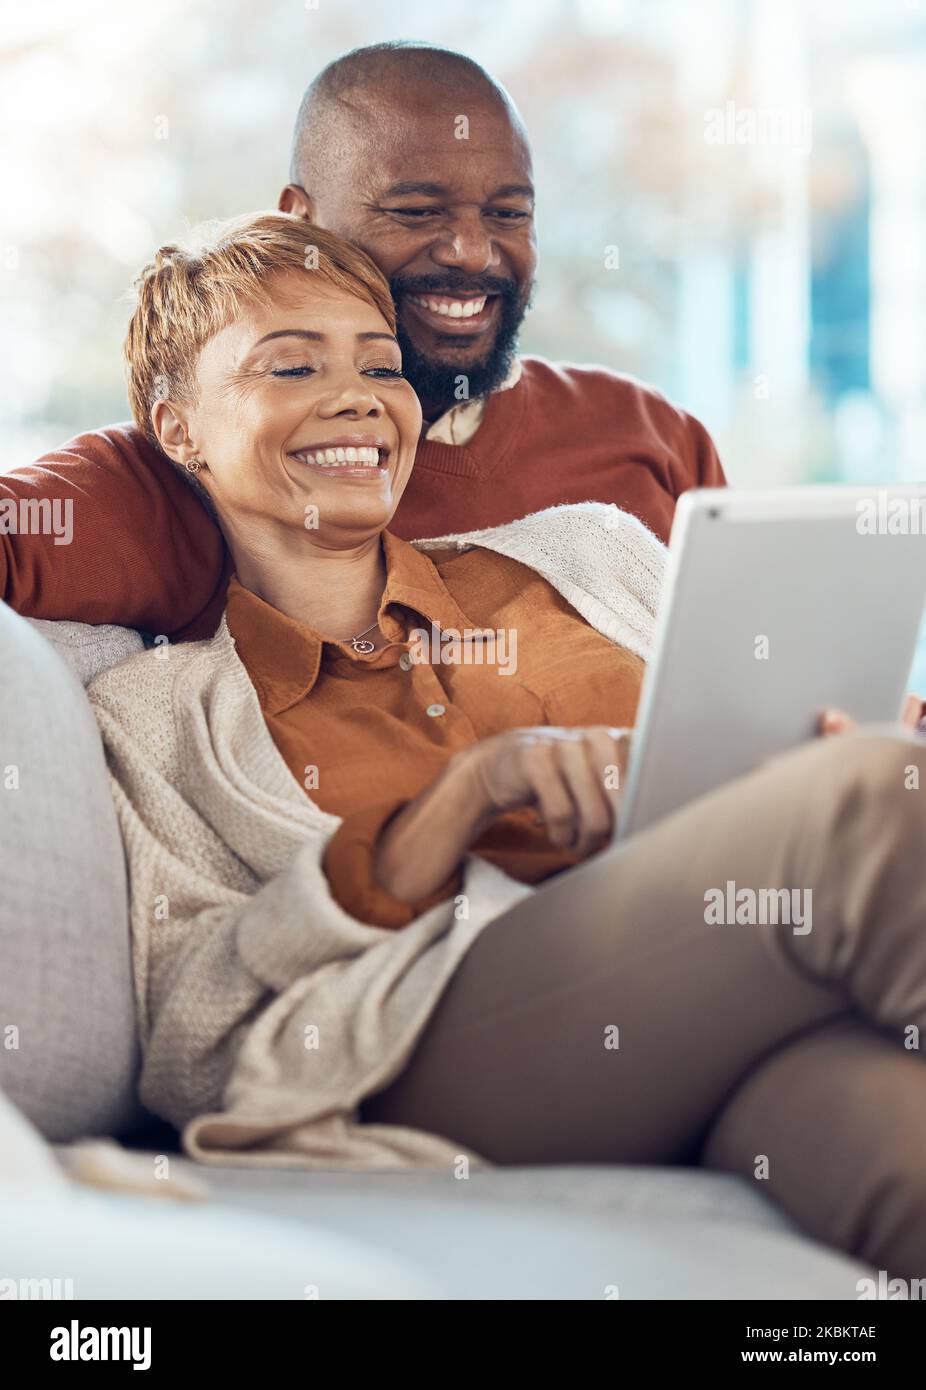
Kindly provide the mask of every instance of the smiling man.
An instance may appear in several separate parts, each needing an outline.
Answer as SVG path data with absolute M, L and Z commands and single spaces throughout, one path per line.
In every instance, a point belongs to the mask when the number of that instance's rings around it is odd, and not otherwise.
M 296 120 L 290 183 L 281 195 L 280 206 L 340 232 L 365 248 L 388 277 L 399 316 L 399 334 L 405 369 L 421 400 L 426 425 L 462 399 L 481 400 L 504 384 L 512 373 L 518 332 L 528 304 L 537 262 L 531 158 L 526 134 L 508 96 L 472 61 L 441 50 L 411 47 L 365 49 L 331 64 L 308 89 Z
M 677 497 L 688 487 L 725 482 L 717 455 L 703 426 L 656 391 L 604 367 L 564 365 L 517 354 L 517 336 L 531 299 L 537 264 L 532 166 L 528 137 L 510 97 L 477 63 L 459 54 L 421 44 L 386 44 L 355 50 L 327 66 L 306 91 L 296 123 L 289 182 L 278 206 L 359 243 L 387 275 L 396 304 L 404 370 L 422 403 L 424 421 L 412 479 L 390 529 L 407 540 L 501 524 L 551 505 L 593 500 L 613 503 L 637 515 L 661 537 L 667 538 Z M 0 502 L 74 501 L 73 543 L 53 548 L 45 534 L 0 534 L 0 597 L 29 616 L 119 623 L 181 638 L 211 634 L 224 607 L 231 562 L 215 522 L 153 444 L 131 425 L 116 425 L 81 436 L 31 466 L 0 477 Z

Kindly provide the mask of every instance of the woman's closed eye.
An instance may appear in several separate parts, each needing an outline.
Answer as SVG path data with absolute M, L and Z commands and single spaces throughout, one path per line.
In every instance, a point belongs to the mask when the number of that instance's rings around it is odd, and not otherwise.
M 316 369 L 307 365 L 284 368 L 272 368 L 270 374 L 275 378 L 281 379 L 304 378 L 314 373 Z M 371 366 L 360 370 L 365 374 L 385 379 L 400 379 L 404 377 L 404 371 L 400 368 L 389 366 Z

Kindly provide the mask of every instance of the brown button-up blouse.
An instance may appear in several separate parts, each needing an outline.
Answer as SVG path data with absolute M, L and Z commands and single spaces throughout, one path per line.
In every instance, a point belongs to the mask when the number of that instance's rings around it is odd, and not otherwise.
M 372 864 L 378 836 L 390 818 L 436 779 L 451 756 L 462 748 L 503 731 L 530 726 L 632 725 L 643 672 L 643 661 L 592 629 L 544 579 L 523 564 L 485 549 L 423 553 L 387 532 L 383 537 L 387 576 L 378 622 L 389 644 L 371 655 L 362 655 L 281 613 L 231 578 L 228 593 L 227 624 L 257 693 L 270 734 L 294 776 L 321 808 L 343 819 L 326 850 L 325 867 L 333 897 L 356 918 L 383 927 L 402 927 L 434 902 L 459 890 L 457 877 L 425 902 L 410 904 L 395 899 L 373 880 Z M 575 857 L 554 847 L 530 809 L 501 814 L 471 849 L 522 882 L 535 883 L 575 863 Z M 496 636 L 465 639 L 476 628 Z M 427 633 L 427 646 L 413 633 Z

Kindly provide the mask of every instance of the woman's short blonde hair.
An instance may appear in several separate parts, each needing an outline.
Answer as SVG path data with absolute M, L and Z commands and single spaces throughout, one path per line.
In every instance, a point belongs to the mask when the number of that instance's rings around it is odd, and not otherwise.
M 136 303 L 124 344 L 129 400 L 136 425 L 157 445 L 151 421 L 152 406 L 160 399 L 191 402 L 195 399 L 195 368 L 199 352 L 208 340 L 233 320 L 242 303 L 269 302 L 268 279 L 276 273 L 296 270 L 359 298 L 378 309 L 394 333 L 395 312 L 387 280 L 366 253 L 343 238 L 289 213 L 261 212 L 199 226 L 182 242 L 162 246 L 135 280 Z

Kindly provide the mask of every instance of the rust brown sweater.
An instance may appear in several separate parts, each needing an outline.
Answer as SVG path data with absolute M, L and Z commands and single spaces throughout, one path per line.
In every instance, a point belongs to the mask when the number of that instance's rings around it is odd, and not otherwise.
M 0 597 L 27 616 L 132 626 L 180 640 L 212 635 L 223 611 L 231 564 L 220 531 L 175 469 L 132 425 L 118 425 L 79 436 L 31 466 L 0 476 Z M 470 443 L 459 447 L 422 439 L 410 483 L 389 529 L 406 540 L 499 525 L 554 504 L 593 501 L 614 503 L 637 516 L 663 540 L 668 539 L 676 498 L 689 487 L 724 485 L 724 475 L 711 439 L 700 423 L 651 388 L 601 367 L 563 365 L 525 356 L 519 383 L 489 398 L 482 423 Z M 72 502 L 73 537 L 69 544 L 56 544 L 37 508 L 27 515 L 23 503 Z

